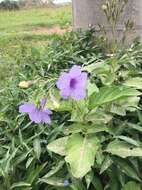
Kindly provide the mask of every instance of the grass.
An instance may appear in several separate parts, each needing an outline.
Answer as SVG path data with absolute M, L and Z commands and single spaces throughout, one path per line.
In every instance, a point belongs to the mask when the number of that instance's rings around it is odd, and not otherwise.
M 42 41 L 46 40 L 49 35 L 47 34 L 40 34 L 40 30 L 42 31 L 43 27 L 44 29 L 48 29 L 55 26 L 58 26 L 62 28 L 68 27 L 71 23 L 71 6 L 63 6 L 65 7 L 44 8 L 31 9 L 16 11 L 4 11 L 0 12 L 0 47 L 1 49 L 5 49 L 19 44 L 18 42 L 24 41 L 25 43 L 33 40 L 34 41 Z M 36 32 L 38 29 L 38 33 Z
M 66 6 L 57 7 L 49 8 L 43 8 L 31 9 L 16 11 L 1 11 L 0 14 L 0 86 L 2 87 L 6 80 L 11 78 L 12 76 L 16 76 L 18 68 L 22 66 L 17 65 L 17 58 L 21 62 L 19 53 L 24 46 L 26 50 L 29 46 L 29 48 L 33 46 L 37 48 L 41 49 L 47 45 L 50 41 L 59 37 L 59 34 L 50 34 L 47 32 L 53 28 L 68 28 L 71 24 L 71 6 L 70 5 Z
M 65 6 L 65 7 L 45 8 L 30 9 L 18 11 L 5 11 L 0 13 L 0 33 L 11 33 L 28 31 L 39 27 L 49 27 L 57 25 L 63 26 L 63 27 L 69 24 L 70 24 L 71 18 L 71 10 L 70 6 Z

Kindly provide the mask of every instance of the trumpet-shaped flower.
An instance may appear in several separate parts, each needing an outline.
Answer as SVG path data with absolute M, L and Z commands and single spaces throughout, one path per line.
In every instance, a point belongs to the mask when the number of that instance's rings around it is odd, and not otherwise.
M 74 99 L 75 100 L 79 100 L 85 98 L 86 94 L 87 75 L 87 73 L 81 71 L 81 67 L 76 65 L 71 68 L 71 70 L 67 73 L 62 73 L 57 82 L 57 87 L 59 88 L 61 97 L 65 99 L 69 98 L 70 97 Z
M 29 116 L 30 120 L 34 122 L 40 124 L 38 123 L 42 123 L 51 124 L 51 120 L 50 115 L 53 113 L 50 110 L 46 109 L 45 110 L 46 99 L 42 99 L 40 102 L 40 106 L 38 107 L 37 107 L 32 103 L 25 103 L 20 106 L 19 107 L 19 112 L 22 113 L 27 113 Z

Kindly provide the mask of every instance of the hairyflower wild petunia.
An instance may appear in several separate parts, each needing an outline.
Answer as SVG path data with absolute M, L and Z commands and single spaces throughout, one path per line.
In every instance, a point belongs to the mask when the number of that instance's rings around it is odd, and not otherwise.
M 64 180 L 64 187 L 66 187 L 70 185 L 70 184 L 69 180 L 65 179 L 67 180 Z
M 20 106 L 19 107 L 19 112 L 22 113 L 27 113 L 29 116 L 30 120 L 34 122 L 40 124 L 38 123 L 42 123 L 51 124 L 51 120 L 50 116 L 52 113 L 51 111 L 45 108 L 46 103 L 46 99 L 43 99 L 40 101 L 40 105 L 41 106 L 37 107 L 32 103 L 25 103 Z
M 71 70 L 67 73 L 62 73 L 58 80 L 56 84 L 60 91 L 60 94 L 62 98 L 66 99 L 70 97 L 74 99 L 75 100 L 80 100 L 84 98 L 85 98 L 86 94 L 87 77 L 87 73 L 81 71 L 81 67 L 76 65 L 71 68 Z

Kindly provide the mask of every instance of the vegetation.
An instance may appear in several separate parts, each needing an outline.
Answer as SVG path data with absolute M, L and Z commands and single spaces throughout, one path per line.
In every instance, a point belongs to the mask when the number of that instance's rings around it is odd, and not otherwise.
M 53 1 L 51 0 L 17 0 L 19 1 L 15 0 L 1 0 L 0 5 L 0 9 L 3 10 L 9 10 L 9 11 L 22 9 L 25 8 L 38 7 L 45 6 L 49 6 L 54 5 Z
M 1 58 L 2 65 L 7 64 L 10 70 L 12 62 L 14 67 L 14 74 L 9 74 L 6 78 L 3 76 L 0 94 L 0 142 L 1 146 L 0 151 L 0 186 L 1 190 L 28 190 L 32 189 L 37 190 L 105 190 L 141 190 L 142 186 L 142 177 L 141 173 L 142 155 L 141 132 L 142 134 L 142 102 L 141 98 L 142 90 L 142 44 L 136 39 L 129 48 L 116 46 L 114 54 L 108 53 L 105 42 L 96 36 L 94 37 L 94 29 L 84 33 L 78 33 L 70 32 L 61 36 L 57 35 L 52 36 L 46 45 L 42 46 L 35 46 L 23 44 L 9 60 L 9 56 L 5 56 Z M 63 99 L 57 82 L 62 72 L 69 72 L 73 65 L 77 65 L 81 67 L 83 72 L 87 73 L 86 96 L 80 100 L 70 97 Z M 41 98 L 47 98 L 46 108 L 52 110 L 51 118 L 52 122 L 50 126 L 48 124 L 32 122 L 27 114 L 19 113 L 19 106 L 25 102 L 34 103 L 37 107 Z M 110 53 L 113 47 L 110 46 Z
M 59 34 L 55 33 L 61 30 L 70 26 L 71 22 L 71 6 L 64 6 L 66 7 L 46 8 L 30 9 L 26 10 L 14 11 L 9 12 L 9 11 L 0 12 L 0 54 L 1 58 L 0 65 L 0 84 L 4 84 L 5 80 L 10 77 L 16 75 L 17 69 L 22 66 L 16 63 L 18 58 L 20 60 L 21 52 L 26 49 L 33 46 L 39 49 L 41 49 L 49 43 L 54 39 L 60 38 Z M 21 59 L 19 62 L 21 63 Z M 3 63 L 6 62 L 6 64 Z
M 2 1 L 0 4 L 0 9 L 5 10 L 19 10 L 20 7 L 19 6 L 18 2 L 14 1 L 4 0 L 6 1 Z
M 48 40 L 49 33 L 48 35 L 48 30 L 52 27 L 58 26 L 62 28 L 66 28 L 71 25 L 71 7 L 69 6 L 64 6 L 66 7 L 46 8 L 41 8 L 25 10 L 15 11 L 5 11 L 0 12 L 0 48 L 3 49 L 9 49 L 14 46 L 20 45 L 27 42 L 28 45 L 30 40 L 32 42 L 38 41 L 40 42 Z M 45 31 L 44 33 L 44 29 L 48 29 Z

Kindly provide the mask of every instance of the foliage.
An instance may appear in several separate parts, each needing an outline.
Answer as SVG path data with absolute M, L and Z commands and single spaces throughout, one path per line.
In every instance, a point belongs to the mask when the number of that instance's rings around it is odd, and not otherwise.
M 142 54 L 142 45 L 136 41 L 127 49 L 119 51 L 112 57 L 109 57 L 105 51 L 92 41 L 92 31 L 85 34 L 68 33 L 63 36 L 52 41 L 46 48 L 40 49 L 34 47 L 30 48 L 23 46 L 13 58 L 20 65 L 17 72 L 16 77 L 12 76 L 10 81 L 1 88 L 0 105 L 0 130 L 1 149 L 0 152 L 0 186 L 2 190 L 16 189 L 20 190 L 39 189 L 62 190 L 66 189 L 71 190 L 90 190 L 94 189 L 99 190 L 104 189 L 113 190 L 127 189 L 132 186 L 136 189 L 140 189 L 141 184 L 141 167 L 142 161 L 141 157 L 142 153 L 141 144 L 142 123 L 141 108 L 141 80 L 142 70 L 141 66 Z M 56 88 L 55 83 L 57 79 L 62 71 L 67 71 L 74 63 L 82 66 L 82 70 L 87 71 L 89 75 L 87 89 L 87 97 L 83 100 L 76 102 L 72 100 L 68 100 L 62 101 Z M 31 123 L 26 115 L 18 113 L 18 106 L 23 102 L 27 101 L 37 103 L 39 99 L 44 96 L 48 98 L 47 107 L 53 111 L 52 122 L 52 126 Z M 33 82 L 31 86 L 24 88 L 19 88 L 17 84 L 21 81 L 29 81 Z M 68 179 L 70 183 L 66 188 L 64 185 L 64 180 Z
M 141 110 L 142 104 L 141 96 L 142 92 L 142 45 L 137 40 L 128 48 L 115 49 L 115 54 L 110 55 L 107 50 L 98 43 L 96 37 L 94 42 L 94 33 L 92 31 L 85 33 L 68 33 L 61 37 L 55 36 L 51 40 L 46 47 L 39 48 L 23 46 L 12 56 L 12 60 L 17 64 L 15 76 L 11 74 L 9 80 L 5 81 L 4 85 L 1 85 L 0 108 L 0 188 L 3 190 L 15 189 L 20 190 L 40 189 L 47 190 L 104 190 L 125 190 L 129 189 L 140 190 L 142 185 L 141 165 L 142 163 L 142 145 L 141 141 L 142 125 L 142 114 Z M 86 89 L 86 97 L 79 101 L 71 99 L 63 100 L 60 95 L 56 85 L 57 80 L 62 72 L 66 72 L 75 64 L 81 66 L 83 71 L 88 73 L 88 79 Z M 42 124 L 36 124 L 30 121 L 26 114 L 19 114 L 18 107 L 25 102 L 34 102 L 34 104 L 39 105 L 39 100 L 44 97 L 48 98 L 47 99 L 46 107 L 52 111 L 52 125 Z M 4 58 L 3 61 L 8 60 Z
M 69 26 L 71 22 L 71 6 L 64 6 L 66 7 L 44 8 L 33 9 L 14 11 L 1 11 L 0 14 L 0 88 L 4 85 L 5 81 L 17 75 L 21 66 L 23 62 L 24 56 L 35 56 L 34 52 L 33 47 L 36 47 L 40 53 L 44 60 L 46 59 L 46 54 L 49 52 L 45 50 L 45 48 L 49 42 L 49 45 L 53 40 L 55 45 L 58 40 L 63 41 L 62 37 L 58 34 L 50 34 L 49 26 L 54 31 L 55 26 L 55 33 L 57 28 L 65 28 Z M 28 62 L 30 64 L 29 58 L 25 58 Z M 48 47 L 50 53 L 51 48 Z M 52 47 L 53 51 L 54 49 L 53 45 Z
M 103 34 L 101 37 L 103 40 L 106 47 L 107 48 L 113 53 L 117 52 L 117 48 L 125 44 L 126 39 L 127 41 L 127 36 L 128 32 L 132 29 L 134 25 L 134 21 L 129 18 L 125 18 L 125 9 L 126 9 L 128 5 L 126 4 L 130 3 L 129 0 L 108 0 L 103 2 L 105 3 L 103 4 L 102 5 L 102 9 L 106 18 L 108 25 L 110 29 L 110 34 L 108 34 L 107 29 L 104 25 L 99 24 L 100 29 Z M 119 34 L 118 29 L 119 24 L 120 26 L 120 22 L 123 27 L 121 34 Z
M 35 8 L 27 9 L 16 11 L 0 11 L 0 48 L 1 54 L 7 54 L 11 56 L 14 54 L 16 50 L 20 48 L 21 44 L 23 45 L 24 44 L 28 46 L 42 46 L 47 45 L 48 41 L 52 38 L 52 39 L 56 37 L 55 33 L 51 35 L 51 31 L 52 31 L 56 32 L 57 28 L 59 30 L 66 28 L 68 28 L 71 24 L 71 6 L 63 6 L 61 7 L 56 7 L 52 8 L 52 7 Z
M 0 3 L 0 9 L 6 10 L 10 10 L 8 11 L 13 10 L 19 10 L 20 7 L 18 2 L 15 1 L 5 0 L 1 2 Z
M 3 10 L 13 11 L 25 8 L 37 7 L 46 6 L 50 6 L 52 5 L 53 7 L 54 3 L 51 1 L 53 0 L 44 0 L 46 1 L 38 0 L 17 0 L 19 1 L 15 0 L 2 0 L 0 3 L 0 9 Z

